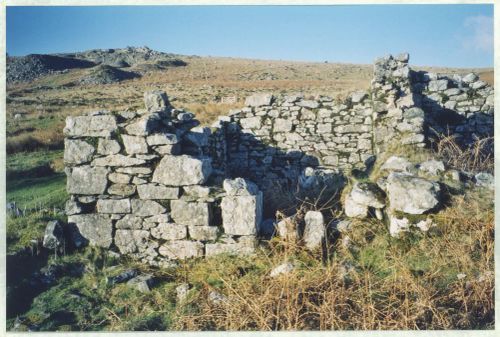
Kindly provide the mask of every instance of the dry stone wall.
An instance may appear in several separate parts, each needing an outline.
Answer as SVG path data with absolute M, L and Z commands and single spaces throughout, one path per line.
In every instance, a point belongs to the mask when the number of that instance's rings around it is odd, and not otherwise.
M 446 77 L 430 73 L 412 71 L 408 65 L 409 54 L 402 54 L 395 57 L 389 55 L 375 61 L 374 76 L 369 90 L 354 92 L 342 101 L 323 96 L 313 98 L 297 95 L 276 97 L 270 94 L 258 94 L 248 97 L 243 108 L 222 116 L 210 127 L 201 127 L 193 114 L 171 107 L 166 93 L 158 91 L 147 92 L 144 97 L 146 110 L 112 113 L 100 111 L 83 116 L 71 116 L 66 119 L 64 159 L 67 167 L 67 190 L 71 197 L 66 206 L 68 221 L 83 241 L 127 254 L 151 264 L 162 265 L 172 260 L 205 256 L 226 252 L 246 254 L 253 252 L 263 221 L 264 199 L 284 186 L 319 192 L 325 185 L 342 188 L 345 172 L 355 169 L 364 169 L 393 142 L 424 147 L 439 133 L 450 133 L 466 143 L 493 134 L 493 89 L 475 75 Z
M 254 184 L 241 179 L 224 181 L 223 189 L 216 180 L 224 175 L 224 130 L 216 128 L 200 128 L 192 115 L 172 108 L 165 93 L 159 92 L 145 93 L 146 110 L 137 112 L 128 111 L 117 113 L 101 111 L 84 116 L 68 117 L 64 131 L 66 136 L 64 157 L 67 177 L 67 190 L 71 197 L 65 206 L 69 224 L 89 244 L 107 248 L 114 248 L 122 254 L 127 254 L 153 265 L 163 265 L 172 260 L 203 256 L 225 252 L 252 253 L 258 228 L 262 215 L 262 194 Z

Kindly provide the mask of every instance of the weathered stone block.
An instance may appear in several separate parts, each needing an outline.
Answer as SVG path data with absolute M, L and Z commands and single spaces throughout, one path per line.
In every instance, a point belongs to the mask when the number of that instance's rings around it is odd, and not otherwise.
M 123 254 L 128 254 L 143 250 L 147 248 L 149 236 L 149 232 L 144 230 L 128 230 L 118 229 L 115 234 L 114 241 L 119 250 Z
M 422 214 L 439 206 L 440 204 L 440 194 L 441 190 L 439 184 L 422 178 L 416 177 L 401 173 L 392 172 L 387 179 L 387 192 L 389 199 L 390 209 L 411 214 Z
M 211 204 L 204 202 L 187 202 L 183 200 L 171 200 L 171 215 L 174 221 L 179 224 L 195 226 L 211 226 L 211 217 L 212 215 Z
M 136 121 L 126 126 L 126 132 L 130 135 L 147 136 L 155 132 L 159 128 L 161 119 L 159 114 L 154 113 L 148 114 L 143 116 Z
M 246 98 L 245 102 L 245 106 L 250 106 L 255 107 L 262 106 L 271 105 L 273 99 L 273 95 L 269 94 L 254 94 Z
M 125 184 L 112 184 L 107 190 L 109 194 L 113 195 L 126 196 L 130 196 L 134 194 L 137 188 L 133 185 Z
M 249 117 L 240 120 L 240 123 L 243 129 L 260 129 L 262 125 L 261 122 L 261 118 L 259 117 Z
M 293 125 L 291 120 L 284 119 L 280 118 L 278 118 L 274 120 L 274 127 L 273 131 L 276 132 L 288 132 L 292 130 Z
M 162 205 L 154 201 L 150 200 L 131 199 L 131 203 L 132 213 L 138 216 L 143 216 L 141 217 L 157 215 L 164 213 L 166 210 Z
M 107 177 L 108 169 L 100 167 L 83 166 L 79 166 L 72 169 L 69 174 L 67 178 L 67 192 L 70 194 L 85 194 L 92 195 L 103 194 L 106 188 L 107 184 Z
M 144 154 L 148 153 L 148 146 L 144 137 L 136 136 L 134 136 L 122 135 L 122 138 L 127 154 L 131 155 L 136 154 Z
M 189 226 L 188 229 L 190 238 L 195 240 L 204 241 L 216 240 L 219 232 L 219 228 L 215 226 Z
M 80 204 L 77 201 L 69 200 L 65 203 L 65 214 L 67 215 L 71 215 L 78 214 L 82 212 L 82 208 Z
M 204 245 L 200 242 L 183 240 L 184 241 L 174 241 L 168 242 L 159 247 L 159 253 L 163 256 L 167 257 L 170 259 L 184 259 L 194 257 L 198 257 L 203 256 L 203 249 Z
M 107 213 L 111 214 L 116 213 L 130 213 L 131 207 L 130 199 L 98 199 L 96 207 L 98 213 Z
M 224 231 L 226 234 L 239 235 L 256 235 L 258 227 L 262 219 L 262 209 L 263 205 L 262 192 L 260 192 L 256 195 L 252 196 L 227 196 L 222 198 L 221 207 Z
M 82 236 L 89 241 L 89 244 L 101 247 L 107 248 L 111 245 L 112 239 L 112 223 L 109 215 L 97 214 L 80 214 L 78 215 L 74 215 L 68 216 L 68 224 L 75 224 Z
M 166 133 L 157 133 L 152 135 L 151 135 L 146 138 L 147 143 L 151 146 L 160 145 L 174 145 L 180 142 L 176 134 Z
M 66 136 L 75 137 L 110 137 L 112 132 L 116 130 L 117 128 L 116 120 L 114 116 L 107 114 L 106 115 L 86 116 L 68 116 L 66 119 L 66 125 L 63 132 Z
M 236 178 L 234 179 L 225 179 L 223 182 L 223 187 L 227 195 L 234 196 L 257 195 L 259 192 L 257 185 L 250 181 L 242 178 Z
M 141 184 L 143 185 L 138 185 L 137 189 L 140 199 L 179 199 L 179 187 L 169 187 L 160 185 L 150 184 Z
M 151 235 L 155 238 L 166 240 L 179 240 L 187 238 L 187 227 L 184 225 L 173 223 L 161 223 L 156 227 L 151 229 Z
M 119 184 L 127 184 L 130 182 L 131 178 L 132 177 L 126 174 L 116 173 L 112 173 L 110 174 L 109 174 L 108 178 L 111 182 Z
M 91 161 L 95 150 L 93 146 L 84 141 L 79 140 L 65 139 L 64 144 L 64 163 L 72 165 L 86 163 Z
M 305 216 L 304 221 L 305 221 L 305 225 L 303 237 L 304 242 L 307 248 L 313 250 L 321 247 L 322 242 L 325 236 L 325 228 L 324 219 L 322 213 L 317 211 L 308 211 Z
M 147 162 L 144 160 L 118 154 L 110 155 L 105 157 L 97 158 L 92 161 L 92 166 L 98 166 L 119 167 L 124 167 L 141 165 Z
M 152 180 L 153 182 L 157 182 L 169 186 L 178 186 L 203 184 L 208 178 L 212 172 L 211 160 L 207 158 L 198 159 L 187 155 L 177 156 L 172 156 L 168 155 L 163 157 L 154 172 Z
M 116 154 L 120 152 L 121 148 L 120 144 L 115 140 L 111 139 L 101 138 L 99 138 L 97 151 L 99 154 L 106 155 Z
M 168 99 L 166 92 L 158 90 L 154 90 L 150 91 L 146 91 L 144 94 L 144 103 L 147 111 L 150 112 L 162 111 L 165 112 L 170 105 Z
M 311 100 L 302 100 L 298 102 L 295 104 L 301 107 L 304 107 L 312 109 L 315 109 L 319 107 L 319 102 Z
M 442 79 L 440 80 L 434 80 L 429 82 L 428 85 L 428 90 L 431 91 L 443 91 L 447 89 L 448 89 L 449 81 L 446 79 Z
M 133 214 L 127 214 L 121 219 L 116 222 L 115 226 L 119 229 L 141 229 L 143 225 L 143 218 L 135 215 Z

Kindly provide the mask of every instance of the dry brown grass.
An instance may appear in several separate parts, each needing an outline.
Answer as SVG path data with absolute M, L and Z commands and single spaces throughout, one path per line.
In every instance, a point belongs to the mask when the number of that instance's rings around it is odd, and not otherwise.
M 494 141 L 493 137 L 489 137 L 475 140 L 474 143 L 467 146 L 462 146 L 457 143 L 453 135 L 440 135 L 435 145 L 435 151 L 438 156 L 444 160 L 448 167 L 449 167 L 468 172 L 477 172 L 482 171 L 493 172 L 494 168 L 494 164 L 493 149 Z
M 26 133 L 11 137 L 7 137 L 6 146 L 6 150 L 7 154 L 11 154 L 21 152 L 30 152 L 42 149 L 62 149 L 64 145 L 64 137 L 62 131 L 62 124 L 60 128 L 42 129 L 35 130 L 34 132 Z
M 230 109 L 235 109 L 240 108 L 244 105 L 241 103 L 232 104 L 212 103 L 203 104 L 195 103 L 189 104 L 184 104 L 178 107 L 188 111 L 193 112 L 202 125 L 209 125 L 216 120 L 218 116 L 224 116 L 228 115 Z
M 309 253 L 276 239 L 271 242 L 270 250 L 261 252 L 252 259 L 235 261 L 213 258 L 189 267 L 187 280 L 198 286 L 187 302 L 177 309 L 174 328 L 184 330 L 361 330 L 480 329 L 492 328 L 494 312 L 493 241 L 493 211 L 490 200 L 486 204 L 474 191 L 464 196 L 454 197 L 453 206 L 436 215 L 439 230 L 431 234 L 414 233 L 400 240 L 390 238 L 384 225 L 377 221 L 358 221 L 349 236 L 352 246 L 348 249 L 340 243 L 342 237 L 334 244 L 335 255 L 326 260 L 318 253 Z M 268 276 L 271 268 L 286 261 L 293 261 L 297 268 L 289 274 L 274 278 Z M 215 303 L 205 300 L 211 290 L 226 295 L 227 301 Z M 464 273 L 465 277 L 461 279 L 457 275 Z
M 494 71 L 483 71 L 478 74 L 481 80 L 482 80 L 486 81 L 489 85 L 494 86 Z

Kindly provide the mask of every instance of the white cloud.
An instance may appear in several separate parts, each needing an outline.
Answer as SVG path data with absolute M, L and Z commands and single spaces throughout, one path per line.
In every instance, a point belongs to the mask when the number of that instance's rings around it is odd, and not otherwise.
M 467 32 L 462 37 L 463 47 L 470 50 L 489 52 L 493 51 L 494 42 L 493 37 L 493 17 L 480 15 L 480 16 L 467 17 L 464 21 L 464 26 Z

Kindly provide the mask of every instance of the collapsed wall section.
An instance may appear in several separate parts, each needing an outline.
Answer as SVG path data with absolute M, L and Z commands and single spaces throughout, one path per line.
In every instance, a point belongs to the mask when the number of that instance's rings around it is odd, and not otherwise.
M 146 110 L 136 112 L 128 111 L 113 113 L 101 111 L 84 116 L 68 117 L 64 131 L 66 137 L 64 159 L 66 165 L 67 187 L 70 198 L 66 205 L 69 225 L 82 240 L 103 248 L 113 248 L 120 252 L 154 265 L 165 265 L 172 260 L 209 255 L 224 252 L 248 253 L 254 250 L 255 239 L 262 212 L 262 194 L 252 182 L 225 180 L 224 186 L 220 186 L 225 173 L 225 151 L 224 128 L 200 128 L 192 114 L 172 109 L 164 92 L 150 92 L 145 94 Z

